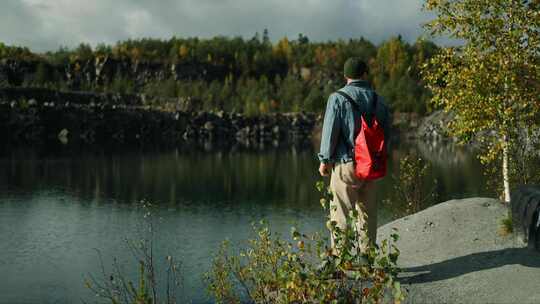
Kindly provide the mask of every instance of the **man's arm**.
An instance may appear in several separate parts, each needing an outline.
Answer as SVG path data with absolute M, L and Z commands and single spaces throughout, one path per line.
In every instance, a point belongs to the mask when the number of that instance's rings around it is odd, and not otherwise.
M 328 99 L 323 124 L 321 140 L 320 152 L 318 156 L 321 163 L 319 171 L 322 176 L 327 176 L 332 165 L 334 151 L 339 135 L 341 124 L 341 119 L 337 102 L 337 97 L 335 94 L 331 94 Z

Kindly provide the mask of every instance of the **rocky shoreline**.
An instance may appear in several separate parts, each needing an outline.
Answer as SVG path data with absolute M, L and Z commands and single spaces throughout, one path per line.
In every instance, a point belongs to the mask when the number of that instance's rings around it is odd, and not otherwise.
M 218 142 L 239 143 L 245 145 L 261 144 L 278 145 L 283 142 L 298 142 L 309 140 L 320 117 L 313 113 L 275 113 L 257 116 L 249 116 L 239 113 L 213 112 L 200 111 L 192 107 L 193 101 L 163 100 L 148 102 L 148 97 L 141 95 L 127 95 L 81 92 L 61 92 L 43 89 L 1 89 L 0 94 L 0 135 L 6 143 L 40 143 L 54 141 L 65 143 L 102 144 L 178 144 L 196 142 Z
M 255 116 L 250 116 L 240 113 L 203 111 L 199 100 L 188 98 L 165 98 L 136 94 L 103 93 L 79 91 L 63 91 L 41 88 L 6 87 L 0 89 L 0 134 L 5 142 L 15 144 L 41 143 L 55 141 L 65 143 L 98 144 L 102 143 L 119 144 L 161 144 L 166 145 L 196 142 L 203 143 L 216 143 L 239 144 L 243 146 L 278 145 L 285 143 L 303 144 L 319 138 L 322 124 L 322 113 L 273 113 Z M 448 142 L 456 142 L 449 135 L 446 124 L 452 117 L 438 110 L 426 117 L 420 117 L 413 113 L 397 113 L 394 117 L 392 134 L 394 139 L 418 140 L 433 146 Z

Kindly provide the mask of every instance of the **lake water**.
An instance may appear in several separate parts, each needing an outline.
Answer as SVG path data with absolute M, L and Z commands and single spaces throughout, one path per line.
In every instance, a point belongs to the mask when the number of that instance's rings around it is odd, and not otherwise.
M 92 293 L 84 287 L 84 278 L 91 274 L 99 274 L 99 250 L 108 269 L 114 256 L 128 269 L 137 269 L 124 240 L 140 238 L 142 211 L 138 202 L 144 199 L 155 203 L 157 257 L 171 255 L 181 259 L 183 278 L 182 299 L 187 302 L 209 303 L 201 277 L 209 267 L 212 257 L 222 240 L 228 238 L 233 242 L 240 242 L 251 236 L 251 222 L 266 219 L 274 230 L 288 235 L 292 224 L 307 232 L 322 231 L 326 220 L 313 184 L 319 179 L 314 149 L 273 149 L 262 152 L 237 150 L 207 151 L 203 149 L 186 149 L 101 151 L 57 147 L 46 149 L 16 148 L 0 150 L 0 299 L 0 303 L 72 303 L 94 299 Z M 393 149 L 390 159 L 390 172 L 398 174 L 399 158 L 408 153 L 425 157 L 433 168 L 425 180 L 425 187 L 434 189 L 439 201 L 487 194 L 480 164 L 472 154 L 454 147 L 429 148 L 418 144 L 403 144 Z M 392 192 L 394 180 L 390 176 L 377 184 L 381 225 L 404 214 L 400 202 L 382 203 Z

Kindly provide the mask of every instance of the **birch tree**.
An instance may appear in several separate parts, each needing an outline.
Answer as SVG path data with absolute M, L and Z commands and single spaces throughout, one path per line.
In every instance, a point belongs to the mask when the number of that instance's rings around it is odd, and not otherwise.
M 434 104 L 457 115 L 450 126 L 451 131 L 465 143 L 477 134 L 490 134 L 483 137 L 486 149 L 480 159 L 486 164 L 502 157 L 501 177 L 504 191 L 504 201 L 510 202 L 509 154 L 511 149 L 517 144 L 520 130 L 537 123 L 540 110 L 539 90 L 540 70 L 540 1 L 498 0 L 427 0 L 424 6 L 426 10 L 434 13 L 436 18 L 425 25 L 433 36 L 449 37 L 458 40 L 458 46 L 445 48 L 424 67 L 423 76 L 428 86 L 432 90 Z

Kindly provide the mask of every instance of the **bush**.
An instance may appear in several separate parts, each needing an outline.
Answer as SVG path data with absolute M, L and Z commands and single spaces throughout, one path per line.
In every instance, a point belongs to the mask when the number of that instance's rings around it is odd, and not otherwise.
M 232 253 L 228 242 L 224 242 L 214 259 L 211 270 L 206 274 L 205 279 L 208 284 L 208 290 L 218 303 L 240 303 L 246 298 L 255 303 L 376 303 L 392 301 L 398 303 L 405 298 L 400 285 L 396 278 L 398 273 L 397 260 L 400 252 L 393 243 L 398 240 L 398 235 L 393 233 L 390 240 L 384 240 L 380 246 L 370 244 L 364 252 L 360 252 L 360 242 L 367 243 L 367 239 L 360 240 L 357 228 L 363 214 L 356 212 L 350 212 L 347 229 L 342 230 L 337 227 L 335 222 L 329 220 L 327 225 L 335 240 L 335 248 L 328 248 L 328 239 L 317 233 L 309 236 L 301 233 L 293 227 L 290 240 L 283 239 L 278 235 L 273 233 L 265 222 L 253 226 L 256 237 L 248 241 L 248 246 L 237 254 Z M 320 202 L 327 207 L 329 200 L 328 193 L 323 184 L 318 184 L 318 188 L 326 195 Z
M 526 122 L 518 129 L 513 130 L 514 136 L 509 153 L 509 179 L 511 185 L 531 185 L 540 184 L 540 175 L 537 173 L 540 168 L 540 136 L 537 130 L 532 127 L 527 127 L 526 124 L 532 125 L 536 122 Z M 486 186 L 486 190 L 491 192 L 502 200 L 504 196 L 504 191 L 502 183 L 500 183 L 501 177 L 502 157 L 502 153 L 493 156 L 493 161 L 489 162 L 483 162 L 484 171 L 487 181 Z M 485 149 L 489 147 L 482 147 Z
M 500 228 L 499 233 L 503 236 L 505 236 L 513 233 L 513 222 L 510 211 L 507 216 L 504 218 L 500 220 Z
M 180 266 L 173 257 L 167 256 L 162 259 L 165 271 L 160 273 L 158 266 L 162 266 L 154 255 L 156 245 L 154 241 L 154 218 L 151 211 L 152 205 L 144 201 L 141 208 L 145 211 L 144 216 L 145 223 L 147 230 L 147 237 L 137 241 L 126 240 L 127 247 L 136 259 L 138 267 L 138 274 L 136 280 L 131 280 L 115 257 L 111 271 L 106 271 L 101 254 L 98 249 L 101 272 L 98 278 L 90 273 L 85 280 L 85 286 L 94 293 L 96 297 L 109 303 L 114 304 L 154 304 L 165 303 L 169 304 L 180 303 L 178 292 L 181 282 L 179 271 Z
M 129 94 L 134 92 L 134 89 L 135 85 L 133 80 L 129 78 L 121 76 L 120 74 L 116 74 L 114 78 L 107 91 L 108 91 L 112 93 Z
M 437 184 L 437 180 L 434 180 L 434 185 L 431 189 L 425 185 L 424 181 L 426 177 L 431 169 L 431 165 L 426 161 L 420 157 L 411 155 L 407 155 L 400 160 L 400 168 L 398 176 L 392 176 L 392 178 L 396 180 L 390 199 L 386 202 L 393 203 L 398 206 L 405 206 L 405 209 L 399 211 L 406 215 L 414 213 L 424 209 L 435 201 L 437 197 L 435 190 Z

